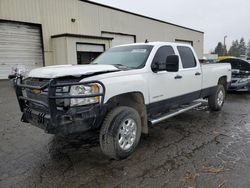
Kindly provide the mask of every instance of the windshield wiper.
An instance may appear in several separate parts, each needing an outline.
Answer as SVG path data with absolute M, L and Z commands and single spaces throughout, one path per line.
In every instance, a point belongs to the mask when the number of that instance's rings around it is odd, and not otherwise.
M 112 65 L 119 69 L 123 69 L 124 71 L 124 69 L 128 70 L 129 69 L 134 69 L 132 68 L 122 64 L 105 64 L 108 65 Z M 98 65 L 98 63 L 89 63 L 93 65 Z
M 111 64 L 117 68 L 126 69 L 133 69 L 125 65 L 121 64 Z

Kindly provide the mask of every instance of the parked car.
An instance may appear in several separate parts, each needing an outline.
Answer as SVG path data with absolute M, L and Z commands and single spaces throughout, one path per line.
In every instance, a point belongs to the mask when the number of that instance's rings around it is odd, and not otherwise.
M 71 65 L 51 66 L 32 70 L 29 74 L 28 78 L 24 79 L 17 78 L 16 83 L 16 91 L 21 110 L 23 112 L 22 121 L 39 127 L 52 134 L 64 134 L 80 132 L 92 130 L 100 134 L 100 145 L 103 153 L 112 158 L 121 159 L 128 157 L 135 149 L 140 139 L 142 133 L 148 134 L 148 126 L 152 125 L 201 105 L 199 99 L 208 98 L 208 104 L 212 111 L 217 111 L 221 110 L 225 99 L 225 92 L 227 85 L 231 80 L 231 64 L 211 64 L 201 65 L 193 48 L 189 45 L 174 43 L 154 42 L 152 43 L 143 43 L 119 46 L 110 49 L 99 57 L 91 65 Z
M 250 62 L 237 58 L 227 58 L 220 61 L 218 62 L 225 63 L 230 63 L 232 67 L 232 80 L 228 89 L 228 90 L 241 91 L 250 91 Z

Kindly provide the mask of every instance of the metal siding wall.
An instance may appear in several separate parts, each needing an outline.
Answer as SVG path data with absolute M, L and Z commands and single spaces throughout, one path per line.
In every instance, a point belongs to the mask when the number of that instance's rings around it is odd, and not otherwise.
M 112 42 L 112 46 L 114 46 L 126 44 L 134 43 L 134 37 L 132 36 L 121 35 L 117 34 L 103 33 L 102 32 L 102 36 L 106 37 L 110 37 L 113 38 Z
M 60 38 L 54 38 L 52 39 L 53 53 L 53 59 L 54 65 L 65 64 L 69 63 L 67 61 L 67 41 L 66 37 L 62 37 Z
M 38 23 L 42 24 L 45 53 L 45 57 L 46 65 L 53 64 L 53 53 L 51 36 L 56 34 L 65 33 L 70 33 L 86 35 L 94 35 L 101 36 L 101 31 L 107 31 L 134 34 L 137 38 L 137 42 L 144 42 L 146 38 L 150 41 L 170 41 L 174 42 L 176 38 L 186 40 L 190 40 L 194 42 L 194 47 L 199 56 L 202 57 L 203 53 L 203 34 L 194 31 L 155 21 L 137 16 L 95 5 L 79 1 L 80 0 L 0 0 L 0 19 L 13 20 L 27 22 Z M 76 18 L 76 23 L 71 22 L 71 18 Z
M 41 41 L 40 28 L 38 27 L 14 23 L 0 22 L 0 79 L 6 79 L 10 73 L 12 67 L 16 67 L 19 65 L 24 65 L 27 70 L 31 70 L 31 69 L 43 66 L 43 58 Z
M 143 42 L 147 39 L 150 41 L 158 41 L 175 42 L 175 39 L 180 39 L 193 41 L 194 47 L 199 57 L 203 56 L 203 39 L 204 35 L 201 33 L 193 31 L 183 28 L 164 23 L 159 22 L 133 15 L 102 7 L 99 7 L 99 16 L 101 21 L 100 30 L 117 32 L 133 34 L 137 36 L 137 42 Z

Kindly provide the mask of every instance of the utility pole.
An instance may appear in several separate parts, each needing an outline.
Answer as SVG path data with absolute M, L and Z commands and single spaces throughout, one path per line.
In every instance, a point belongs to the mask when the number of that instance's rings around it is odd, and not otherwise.
M 226 55 L 226 41 L 227 35 L 225 35 L 224 38 L 224 51 L 223 49 L 224 53 L 222 54 Z

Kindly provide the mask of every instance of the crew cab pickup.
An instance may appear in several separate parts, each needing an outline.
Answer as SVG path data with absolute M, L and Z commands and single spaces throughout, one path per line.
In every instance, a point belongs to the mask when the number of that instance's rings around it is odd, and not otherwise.
M 142 133 L 148 134 L 148 127 L 166 119 L 201 105 L 200 99 L 208 99 L 208 105 L 212 111 L 218 111 L 222 108 L 225 98 L 225 92 L 227 85 L 231 80 L 231 65 L 227 63 L 200 65 L 196 54 L 191 46 L 183 44 L 160 42 L 154 42 L 150 43 L 139 43 L 114 47 L 110 49 L 88 65 L 71 65 L 51 66 L 35 69 L 30 72 L 27 78 L 16 78 L 15 86 L 18 101 L 23 115 L 21 120 L 41 128 L 51 134 L 68 134 L 80 132 L 96 131 L 99 135 L 101 148 L 104 154 L 115 159 L 122 159 L 128 157 L 135 149 L 140 139 Z

